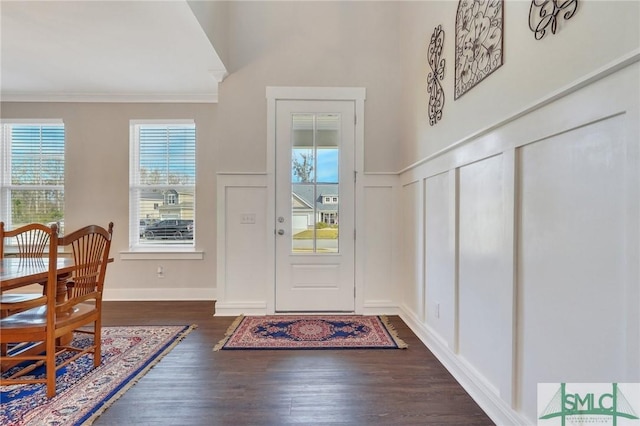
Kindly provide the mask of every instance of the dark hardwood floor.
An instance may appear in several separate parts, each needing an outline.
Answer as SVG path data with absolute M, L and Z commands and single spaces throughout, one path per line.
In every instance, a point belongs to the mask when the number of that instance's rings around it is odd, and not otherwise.
M 328 425 L 493 425 L 491 421 L 422 343 L 398 317 L 390 317 L 401 338 L 410 345 L 407 350 L 346 350 L 212 351 L 213 347 L 223 336 L 233 317 L 213 317 L 213 302 L 104 302 L 103 325 L 180 325 L 197 324 L 197 329 L 192 332 L 141 379 L 95 421 L 94 425 Z

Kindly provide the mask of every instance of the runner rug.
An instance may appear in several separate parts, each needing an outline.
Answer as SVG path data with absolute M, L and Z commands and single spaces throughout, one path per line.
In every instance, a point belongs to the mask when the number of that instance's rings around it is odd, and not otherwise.
M 286 315 L 274 316 L 239 316 L 229 328 L 224 338 L 214 347 L 214 351 L 221 350 L 276 349 L 399 349 L 406 348 L 407 344 L 398 337 L 395 330 L 385 316 L 335 315 L 306 315 L 302 316 Z
M 130 388 L 191 331 L 195 326 L 130 326 L 126 327 L 102 327 L 102 364 L 94 370 L 91 355 L 86 355 L 58 370 L 56 381 L 57 393 L 55 397 L 47 400 L 45 384 L 12 385 L 0 387 L 1 406 L 0 417 L 0 425 L 89 425 L 110 405 Z M 90 345 L 91 336 L 75 333 L 74 342 L 83 345 Z M 43 367 L 34 371 L 34 375 L 43 374 Z

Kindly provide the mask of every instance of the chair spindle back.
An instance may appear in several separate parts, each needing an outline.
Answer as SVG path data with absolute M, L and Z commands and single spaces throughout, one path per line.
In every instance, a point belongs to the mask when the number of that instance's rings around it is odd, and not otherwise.
M 108 229 L 95 225 L 90 225 L 58 239 L 58 245 L 67 249 L 70 247 L 74 261 L 75 268 L 67 288 L 67 304 L 73 305 L 90 298 L 95 298 L 97 292 L 100 296 L 103 290 L 106 268 L 109 256 L 113 227 L 113 223 L 110 223 Z
M 50 244 L 50 228 L 42 224 L 33 223 L 8 231 L 4 230 L 5 222 L 0 222 L 0 253 L 0 258 L 4 257 L 5 238 L 13 238 L 15 242 L 18 251 L 17 256 L 23 258 L 43 258 L 46 247 Z

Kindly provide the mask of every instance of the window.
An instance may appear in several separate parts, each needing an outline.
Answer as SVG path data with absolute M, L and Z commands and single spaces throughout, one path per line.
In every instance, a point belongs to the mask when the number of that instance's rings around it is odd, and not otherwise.
M 174 205 L 177 204 L 178 196 L 179 195 L 175 192 L 177 191 L 168 191 L 166 195 L 166 204 L 170 205 Z
M 337 217 L 337 213 L 335 212 L 332 212 L 328 213 L 321 213 L 321 222 L 322 222 L 328 225 L 337 225 L 338 222 Z
M 195 160 L 196 130 L 193 121 L 137 121 L 131 122 L 130 193 L 130 246 L 135 247 L 194 247 L 195 211 L 195 183 L 196 171 Z
M 4 221 L 8 230 L 30 223 L 58 224 L 62 235 L 64 231 L 64 172 L 65 132 L 63 123 L 59 120 L 33 122 L 2 122 L 2 139 L 0 145 L 0 220 Z

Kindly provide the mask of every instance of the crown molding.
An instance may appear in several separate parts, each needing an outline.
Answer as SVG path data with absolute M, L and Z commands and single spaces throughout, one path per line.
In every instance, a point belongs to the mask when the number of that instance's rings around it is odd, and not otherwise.
M 0 93 L 0 100 L 3 102 L 83 102 L 87 103 L 91 102 L 114 103 L 218 103 L 218 91 L 208 93 L 155 93 L 151 94 L 147 93 L 30 93 L 4 92 Z

